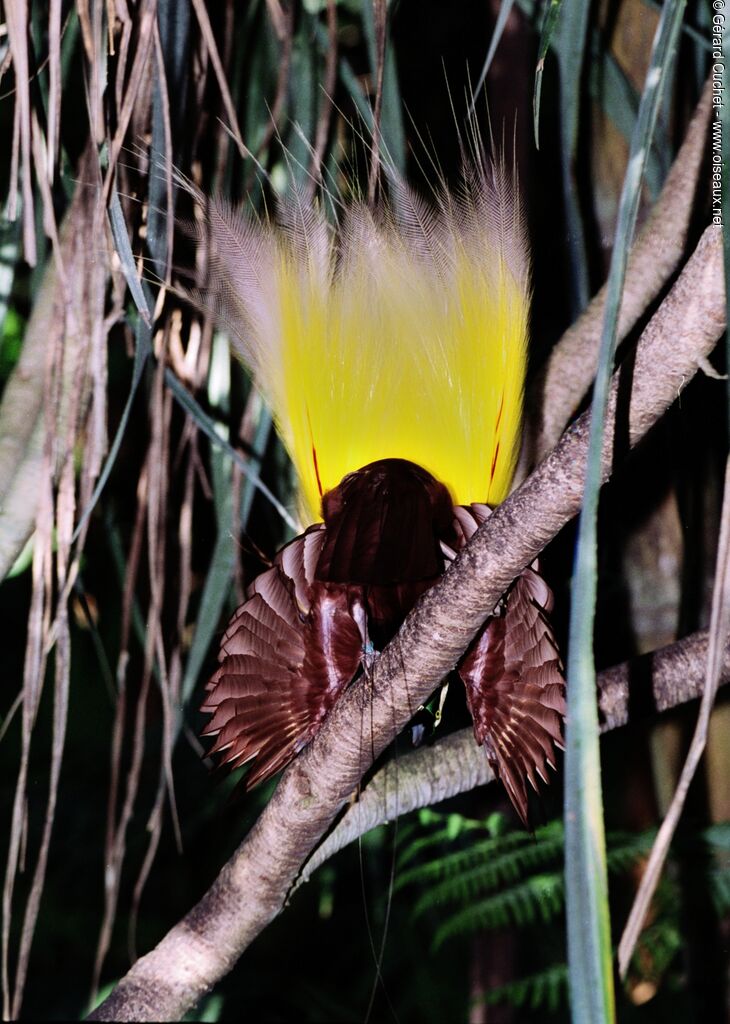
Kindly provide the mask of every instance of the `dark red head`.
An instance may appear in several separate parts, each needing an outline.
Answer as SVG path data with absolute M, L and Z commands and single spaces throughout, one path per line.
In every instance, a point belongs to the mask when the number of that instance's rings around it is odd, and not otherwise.
M 327 528 L 326 538 L 317 568 L 317 578 L 334 582 L 385 585 L 425 580 L 440 575 L 443 570 L 443 556 L 440 549 L 440 540 L 450 541 L 453 530 L 453 501 L 446 487 L 420 466 L 406 460 L 391 458 L 374 462 L 346 476 L 339 485 L 325 494 L 322 503 L 323 520 Z

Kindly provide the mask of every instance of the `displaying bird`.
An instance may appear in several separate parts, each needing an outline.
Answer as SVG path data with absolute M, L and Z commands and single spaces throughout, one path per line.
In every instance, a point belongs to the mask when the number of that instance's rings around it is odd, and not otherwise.
M 295 195 L 282 202 L 276 221 L 247 218 L 222 201 L 206 198 L 188 183 L 203 212 L 209 247 L 209 278 L 200 301 L 218 317 L 271 408 L 275 424 L 294 465 L 300 486 L 302 518 L 313 525 L 285 546 L 251 585 L 222 638 L 218 669 L 208 683 L 202 710 L 212 716 L 203 733 L 216 738 L 211 751 L 232 767 L 251 764 L 244 783 L 249 787 L 277 773 L 314 737 L 336 701 L 368 661 L 392 637 L 421 594 L 434 584 L 510 487 L 518 451 L 528 327 L 529 263 L 520 209 L 505 170 L 479 161 L 466 169 L 460 188 L 452 194 L 443 186 L 429 204 L 393 175 L 387 200 L 375 212 L 359 201 L 350 203 L 334 228 L 320 207 Z M 552 593 L 533 565 L 511 585 L 458 665 L 476 736 L 525 824 L 528 812 L 527 779 L 534 787 L 554 764 L 565 709 L 563 673 L 549 621 Z

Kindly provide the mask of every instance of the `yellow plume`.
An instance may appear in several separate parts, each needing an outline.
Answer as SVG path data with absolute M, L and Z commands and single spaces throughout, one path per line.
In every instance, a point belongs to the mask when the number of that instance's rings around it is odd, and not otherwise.
M 420 464 L 449 488 L 456 504 L 500 502 L 508 494 L 518 449 L 528 324 L 529 269 L 521 217 L 503 173 L 493 170 L 489 175 L 472 172 L 456 197 L 441 191 L 433 207 L 418 198 L 400 181 L 391 182 L 391 204 L 374 215 L 362 204 L 351 204 L 338 232 L 331 229 L 320 211 L 296 199 L 285 203 L 277 226 L 245 220 L 219 201 L 207 206 L 215 262 L 215 300 L 240 344 L 240 353 L 270 404 L 276 424 L 297 471 L 307 512 L 312 521 L 320 517 L 320 497 L 348 473 L 376 460 L 395 456 Z

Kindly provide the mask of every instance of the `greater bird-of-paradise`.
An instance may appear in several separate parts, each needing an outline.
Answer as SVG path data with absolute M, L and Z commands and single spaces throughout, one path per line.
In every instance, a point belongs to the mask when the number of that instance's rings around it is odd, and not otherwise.
M 312 526 L 280 552 L 273 565 L 252 583 L 223 640 L 220 667 L 209 684 L 204 709 L 213 715 L 206 732 L 217 737 L 215 746 L 233 766 L 252 761 L 251 783 L 274 773 L 313 737 L 335 700 L 362 668 L 365 653 L 388 640 L 422 592 L 431 586 L 478 526 L 509 491 L 518 451 L 529 314 L 529 259 L 519 207 L 505 170 L 477 161 L 453 195 L 443 186 L 428 203 L 392 175 L 388 202 L 374 211 L 358 201 L 348 205 L 336 228 L 327 221 L 323 209 L 295 195 L 282 203 L 276 222 L 243 217 L 224 203 L 198 196 L 209 231 L 211 276 L 201 294 L 232 334 L 236 348 L 268 402 L 301 484 L 302 514 Z M 565 688 L 547 616 L 551 591 L 534 569 L 524 570 L 458 665 L 477 732 L 523 820 L 527 814 L 526 776 L 534 785 L 560 740 Z

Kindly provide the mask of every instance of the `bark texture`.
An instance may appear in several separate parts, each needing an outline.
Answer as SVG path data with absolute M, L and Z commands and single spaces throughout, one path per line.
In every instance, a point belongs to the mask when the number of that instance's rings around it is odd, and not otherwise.
M 386 765 L 364 788 L 357 802 L 352 805 L 307 862 L 296 883 L 296 889 L 334 854 L 368 831 L 402 815 L 493 781 L 495 777 L 482 749 L 476 744 L 471 728 L 465 728 Z M 651 713 L 660 713 L 701 696 L 704 686 L 707 655 L 707 631 L 703 630 L 661 649 L 611 668 L 599 674 L 598 681 L 601 732 L 605 733 Z M 722 683 L 730 683 L 730 651 L 726 651 Z

